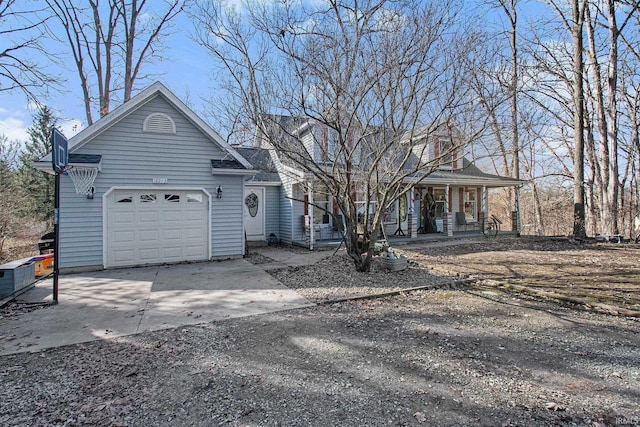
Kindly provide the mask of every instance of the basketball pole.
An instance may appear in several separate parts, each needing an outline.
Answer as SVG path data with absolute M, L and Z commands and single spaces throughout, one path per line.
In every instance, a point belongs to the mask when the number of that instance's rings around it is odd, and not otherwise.
M 53 304 L 58 304 L 58 290 L 59 268 L 59 250 L 60 246 L 59 231 L 59 215 L 60 193 L 60 173 L 56 171 L 55 173 L 54 218 L 54 259 L 53 282 Z
M 68 163 L 68 142 L 64 136 L 54 127 L 51 131 L 51 144 L 52 150 L 51 154 L 53 171 L 55 175 L 54 208 L 54 251 L 53 286 L 53 304 L 58 304 L 58 286 L 60 258 L 60 188 L 61 181 L 60 177 Z

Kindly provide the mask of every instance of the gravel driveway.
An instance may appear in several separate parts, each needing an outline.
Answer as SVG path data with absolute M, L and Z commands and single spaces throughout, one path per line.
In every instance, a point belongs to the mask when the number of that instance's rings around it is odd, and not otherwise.
M 235 426 L 329 426 L 428 425 L 547 426 L 568 425 L 591 426 L 640 425 L 640 323 L 635 319 L 602 314 L 488 288 L 452 285 L 451 277 L 426 277 L 428 273 L 414 266 L 400 276 L 379 272 L 367 275 L 369 282 L 353 282 L 355 273 L 347 267 L 331 272 L 331 280 L 322 279 L 322 270 L 345 261 L 338 256 L 318 265 L 274 272 L 275 277 L 320 301 L 334 299 L 345 291 L 340 283 L 360 283 L 359 292 L 390 290 L 423 282 L 435 288 L 381 298 L 323 304 L 315 307 L 193 326 L 0 358 L 0 425 Z M 313 276 L 318 286 L 307 285 Z M 403 278 L 401 287 L 394 279 Z

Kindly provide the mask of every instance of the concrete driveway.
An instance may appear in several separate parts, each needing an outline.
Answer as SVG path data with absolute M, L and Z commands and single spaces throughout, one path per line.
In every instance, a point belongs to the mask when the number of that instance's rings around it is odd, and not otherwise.
M 59 276 L 59 304 L 0 320 L 0 355 L 39 350 L 53 347 L 168 328 L 309 306 L 313 305 L 294 291 L 282 285 L 260 267 L 243 260 L 225 261 L 100 271 L 96 272 Z M 51 300 L 52 280 L 45 280 L 19 298 L 33 302 Z

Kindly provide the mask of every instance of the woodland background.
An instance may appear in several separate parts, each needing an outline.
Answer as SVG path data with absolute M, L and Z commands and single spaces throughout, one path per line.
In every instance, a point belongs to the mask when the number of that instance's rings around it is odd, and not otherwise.
M 464 2 L 419 2 L 448 21 L 447 31 L 466 43 L 448 52 L 452 67 L 464 67 L 465 72 L 456 89 L 458 98 L 467 105 L 467 130 L 476 137 L 466 148 L 466 154 L 486 171 L 527 180 L 520 194 L 522 234 L 595 236 L 622 233 L 628 238 L 635 236 L 634 219 L 638 216 L 640 163 L 640 0 L 480 0 Z M 84 99 L 87 125 L 92 123 L 154 79 L 148 67 L 162 65 L 161 46 L 171 44 L 175 32 L 186 31 L 193 35 L 192 41 L 212 53 L 211 81 L 219 82 L 205 115 L 232 144 L 250 144 L 250 125 L 243 118 L 242 107 L 230 101 L 239 93 L 231 74 L 204 37 L 198 37 L 203 13 L 232 7 L 239 16 L 266 17 L 267 9 L 257 7 L 255 2 L 187 1 L 143 2 L 115 0 L 105 3 L 64 0 L 30 1 L 0 0 L 0 95 L 21 92 L 34 106 L 28 141 L 16 141 L 0 135 L 0 263 L 34 251 L 37 238 L 52 227 L 53 177 L 30 167 L 31 162 L 49 152 L 48 137 L 51 128 L 57 125 L 58 115 L 47 106 L 47 93 L 70 91 Z M 64 75 L 51 73 L 33 58 L 48 54 L 44 46 L 55 43 L 68 52 L 68 72 L 80 76 L 79 87 L 66 88 Z M 515 203 L 513 190 L 492 193 L 491 210 L 508 224 Z M 366 0 L 358 6 L 370 10 L 406 6 L 409 11 L 411 2 Z M 354 2 L 333 0 L 312 13 L 352 10 Z

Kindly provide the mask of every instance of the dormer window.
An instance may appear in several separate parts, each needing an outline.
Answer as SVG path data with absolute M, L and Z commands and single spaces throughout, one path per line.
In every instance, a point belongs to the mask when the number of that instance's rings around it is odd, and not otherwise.
M 435 153 L 435 158 L 438 159 L 438 167 L 442 169 L 452 169 L 453 167 L 454 159 L 451 140 L 446 138 L 440 138 L 435 141 L 435 145 L 434 149 Z
M 161 113 L 152 113 L 144 119 L 143 128 L 143 132 L 155 133 L 164 134 L 176 134 L 176 127 L 174 121 L 167 114 Z

